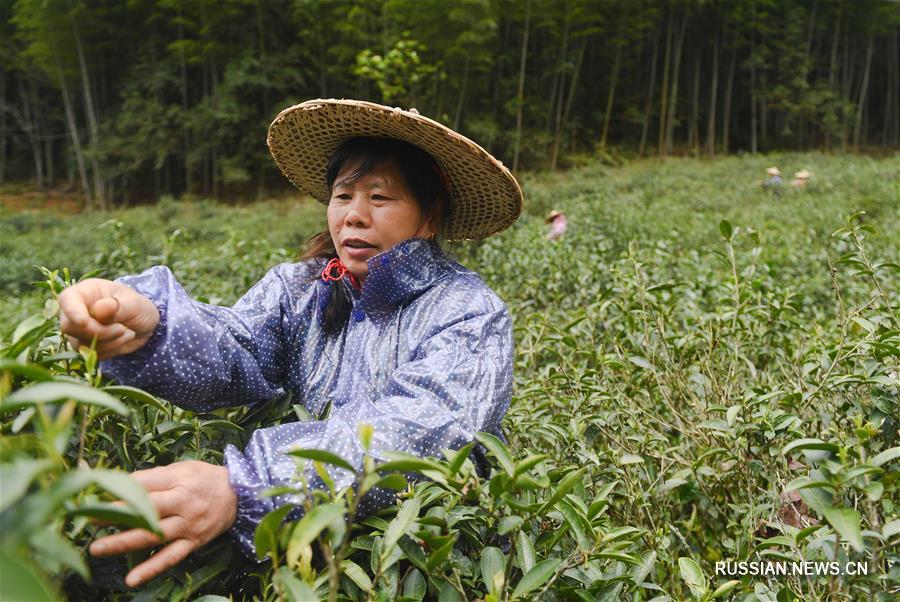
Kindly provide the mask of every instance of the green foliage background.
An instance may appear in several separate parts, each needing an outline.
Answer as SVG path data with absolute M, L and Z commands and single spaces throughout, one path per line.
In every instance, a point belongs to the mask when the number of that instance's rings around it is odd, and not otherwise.
M 888 0 L 213 0 L 0 0 L 0 183 L 32 181 L 39 187 L 79 188 L 88 205 L 102 208 L 154 201 L 165 194 L 262 199 L 283 184 L 262 143 L 268 126 L 281 109 L 311 98 L 353 98 L 412 108 L 473 138 L 515 170 L 568 167 L 581 153 L 714 156 L 742 151 L 861 149 L 888 153 L 900 144 L 900 5 Z
M 428 461 L 397 457 L 383 472 L 425 473 L 429 482 L 377 476 L 370 464 L 358 484 L 400 489 L 401 505 L 347 525 L 341 517 L 356 506 L 353 492 L 317 492 L 306 497 L 307 519 L 284 524 L 274 515 L 256 535 L 273 562 L 257 566 L 240 561 L 226 539 L 139 592 L 134 599 L 188 599 L 201 595 L 269 599 L 317 596 L 341 599 L 740 600 L 893 600 L 900 583 L 897 463 L 900 377 L 900 325 L 897 306 L 900 239 L 900 160 L 790 153 L 778 156 L 634 163 L 615 169 L 593 162 L 566 173 L 526 175 L 527 215 L 499 237 L 453 247 L 460 261 L 478 271 L 509 304 L 516 326 L 515 396 L 504 424 L 509 445 L 481 438 L 497 463 L 489 480 L 478 479 L 463 452 Z M 120 584 L 126 561 L 99 564 L 82 552 L 96 528 L 87 518 L 110 516 L 110 495 L 131 501 L 118 519 L 153 527 L 140 495 L 106 468 L 134 469 L 186 459 L 218 461 L 225 442 L 241 442 L 259 425 L 309 417 L 289 400 L 275 400 L 265 408 L 193 415 L 133 389 L 109 387 L 88 351 L 78 355 L 61 345 L 52 315 L 63 272 L 42 274 L 30 266 L 37 263 L 79 275 L 99 267 L 110 278 L 165 261 L 198 299 L 230 304 L 272 265 L 295 257 L 297 244 L 322 227 L 322 206 L 290 199 L 234 207 L 169 198 L 156 207 L 62 217 L 40 212 L 5 215 L 2 224 L 2 375 L 3 587 L 45 588 L 73 599 L 128 598 Z M 805 578 L 716 577 L 716 560 L 820 560 L 867 560 L 869 576 Z M 814 173 L 809 188 L 773 195 L 760 188 L 765 166 L 774 163 L 786 171 L 805 167 Z M 571 230 L 558 244 L 545 241 L 543 217 L 551 207 L 568 212 Z M 46 286 L 32 291 L 30 280 L 46 280 Z M 313 456 L 321 464 L 340 460 Z

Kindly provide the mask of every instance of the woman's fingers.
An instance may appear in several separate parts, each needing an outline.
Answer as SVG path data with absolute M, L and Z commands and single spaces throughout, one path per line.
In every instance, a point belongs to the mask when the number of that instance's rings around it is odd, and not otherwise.
M 177 539 L 152 556 L 129 572 L 125 580 L 126 584 L 130 587 L 136 587 L 146 582 L 176 565 L 187 557 L 197 546 L 188 539 Z
M 178 482 L 180 474 L 181 463 L 176 463 L 165 466 L 162 466 L 134 471 L 130 476 L 139 483 L 149 492 L 168 490 L 174 488 Z
M 91 309 L 92 316 L 99 322 L 105 324 L 109 324 L 113 322 L 120 307 L 120 302 L 114 295 L 111 297 L 101 298 L 94 303 Z
M 109 324 L 102 324 L 92 317 L 88 316 L 85 320 L 76 323 L 71 317 L 66 314 L 62 314 L 60 318 L 60 326 L 62 331 L 68 335 L 73 336 L 83 344 L 89 346 L 94 337 L 100 342 L 106 342 L 114 340 L 124 334 L 128 329 L 125 325 L 117 323 Z
M 136 335 L 133 330 L 127 329 L 122 335 L 112 341 L 98 344 L 96 348 L 100 359 L 107 359 L 130 351 L 129 346 L 134 340 Z
M 179 528 L 183 527 L 183 521 L 176 517 L 167 517 L 160 521 L 163 539 L 146 529 L 132 529 L 97 539 L 90 545 L 89 550 L 93 556 L 106 556 L 126 553 L 144 549 L 160 544 L 167 540 L 177 538 L 179 534 Z

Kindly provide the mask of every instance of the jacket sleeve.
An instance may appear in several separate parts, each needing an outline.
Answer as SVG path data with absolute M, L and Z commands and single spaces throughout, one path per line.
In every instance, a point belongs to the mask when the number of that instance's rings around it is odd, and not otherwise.
M 346 459 L 358 470 L 362 467 L 364 451 L 359 440 L 359 427 L 366 423 L 375 427 L 369 454 L 380 459 L 382 451 L 395 450 L 422 456 L 439 456 L 442 448 L 458 448 L 473 440 L 476 431 L 498 431 L 511 397 L 513 351 L 511 321 L 504 305 L 495 298 L 490 307 L 478 312 L 471 312 L 433 330 L 416 348 L 411 360 L 398 366 L 390 377 L 382 398 L 372 399 L 362 396 L 341 405 L 337 402 L 328 420 L 282 425 L 256 431 L 244 453 L 229 445 L 225 454 L 232 486 L 238 496 L 238 520 L 231 531 L 248 555 L 254 554 L 253 540 L 255 528 L 266 513 L 283 504 L 297 501 L 290 496 L 260 497 L 270 487 L 296 485 L 297 460 L 284 452 L 299 448 L 328 450 Z M 394 502 L 393 492 L 372 491 L 363 503 L 370 511 Z M 338 489 L 352 485 L 357 475 L 332 467 L 331 475 Z M 320 485 L 318 478 L 310 471 L 305 480 L 312 486 Z
M 275 267 L 231 308 L 205 304 L 191 299 L 167 267 L 157 266 L 137 275 L 118 279 L 155 303 L 160 313 L 160 322 L 147 344 L 136 352 L 101 363 L 104 373 L 122 383 L 142 388 L 187 409 L 203 411 L 222 406 L 249 404 L 281 395 L 284 367 L 285 326 L 288 321 L 287 316 L 290 264 Z

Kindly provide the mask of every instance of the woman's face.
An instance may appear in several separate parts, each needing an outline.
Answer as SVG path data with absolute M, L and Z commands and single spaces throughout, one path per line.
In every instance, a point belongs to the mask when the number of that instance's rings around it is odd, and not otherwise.
M 362 282 L 368 274 L 367 260 L 405 240 L 415 237 L 430 238 L 435 232 L 432 220 L 424 218 L 419 204 L 408 188 L 402 176 L 391 161 L 375 167 L 366 174 L 352 182 L 347 181 L 356 166 L 357 162 L 349 162 L 341 168 L 335 180 L 327 212 L 329 230 L 340 260 Z

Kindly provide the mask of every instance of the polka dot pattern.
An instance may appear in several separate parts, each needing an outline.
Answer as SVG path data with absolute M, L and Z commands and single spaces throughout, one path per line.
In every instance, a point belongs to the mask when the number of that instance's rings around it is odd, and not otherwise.
M 269 488 L 298 483 L 298 462 L 284 452 L 296 448 L 327 449 L 361 468 L 364 452 L 358 438 L 359 426 L 369 424 L 375 428 L 370 454 L 381 459 L 385 450 L 401 451 L 422 456 L 441 456 L 441 449 L 462 447 L 479 431 L 498 433 L 511 396 L 513 351 L 511 321 L 506 306 L 475 273 L 448 259 L 434 242 L 413 238 L 369 260 L 369 274 L 360 293 L 342 281 L 326 284 L 318 277 L 325 261 L 317 260 L 276 266 L 231 308 L 207 305 L 191 299 L 168 269 L 160 266 L 119 280 L 151 299 L 160 310 L 161 321 L 148 344 L 135 353 L 102 363 L 105 373 L 123 383 L 140 387 L 196 412 L 227 406 L 251 404 L 290 392 L 314 416 L 321 416 L 330 401 L 332 409 L 327 419 L 302 423 L 292 423 L 256 430 L 244 452 L 230 446 L 224 450 L 231 483 L 238 496 L 238 519 L 231 532 L 247 553 L 254 557 L 253 536 L 257 524 L 267 512 L 285 503 L 298 501 L 295 496 L 260 497 Z M 340 332 L 325 334 L 321 324 L 332 286 L 346 286 L 353 306 L 350 319 Z M 364 509 L 371 511 L 394 502 L 393 491 L 372 491 L 363 502 Z M 356 475 L 333 467 L 331 476 L 339 488 L 351 485 Z M 305 480 L 315 487 L 324 486 L 312 469 L 302 465 Z

